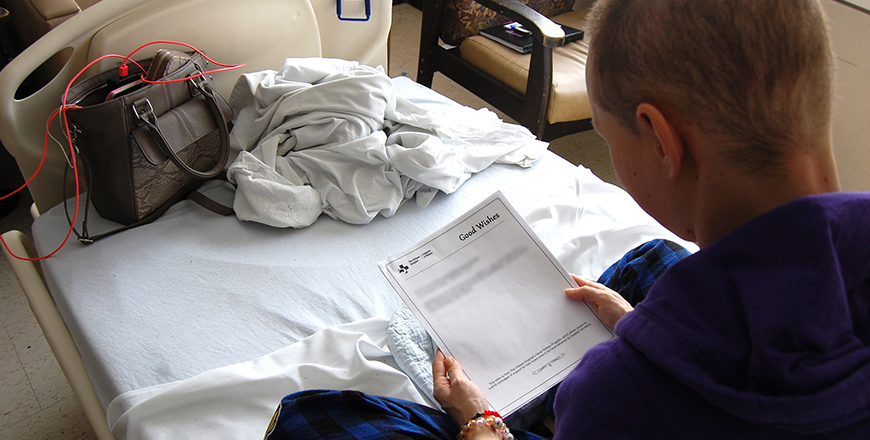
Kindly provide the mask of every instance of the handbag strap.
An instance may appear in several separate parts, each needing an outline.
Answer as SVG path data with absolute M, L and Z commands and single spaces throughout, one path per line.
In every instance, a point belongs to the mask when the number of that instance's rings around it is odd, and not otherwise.
M 150 102 L 146 97 L 133 102 L 132 108 L 136 116 L 148 129 L 160 149 L 178 168 L 199 179 L 212 179 L 220 174 L 227 162 L 229 155 L 229 145 L 228 128 L 217 100 L 216 94 L 211 83 L 203 77 L 190 78 L 191 83 L 200 91 L 208 106 L 209 110 L 217 125 L 220 139 L 221 151 L 219 159 L 213 168 L 207 171 L 200 171 L 192 168 L 181 159 L 169 145 L 158 125 L 157 119 Z
M 201 192 L 197 190 L 188 194 L 187 198 L 201 206 L 217 214 L 226 216 L 234 213 L 233 208 L 222 204 L 213 200 L 206 196 Z
M 235 213 L 232 207 L 224 205 L 209 198 L 196 189 L 195 191 L 181 191 L 166 201 L 153 212 L 140 220 L 124 226 L 91 236 L 88 231 L 88 215 L 91 202 L 91 191 L 87 192 L 81 228 L 81 233 L 73 227 L 73 232 L 79 241 L 85 244 L 89 244 L 107 236 L 153 222 L 167 211 L 174 204 L 186 198 L 217 214 L 225 216 Z M 77 155 L 82 161 L 86 174 L 87 186 L 91 188 L 92 180 L 91 168 L 83 155 Z M 66 185 L 64 183 L 62 193 L 64 210 L 68 223 L 72 228 L 73 221 L 69 214 L 67 203 Z M 63 183 L 67 180 L 69 167 L 64 167 Z M 217 180 L 227 180 L 225 175 L 220 175 L 213 178 Z M 204 182 L 193 180 L 192 185 L 200 185 Z

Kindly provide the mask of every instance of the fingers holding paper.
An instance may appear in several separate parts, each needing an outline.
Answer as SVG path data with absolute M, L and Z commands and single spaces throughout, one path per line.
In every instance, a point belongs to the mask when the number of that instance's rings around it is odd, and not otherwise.
M 458 361 L 452 357 L 446 357 L 439 348 L 433 361 L 433 378 L 434 396 L 443 409 L 454 421 L 457 425 L 461 426 L 476 415 L 489 409 L 489 405 L 483 391 L 467 377 Z
M 623 316 L 634 308 L 618 293 L 599 283 L 589 281 L 572 274 L 572 276 L 579 286 L 578 288 L 568 288 L 565 292 L 569 298 L 581 301 L 584 300 L 593 305 L 596 311 L 603 321 L 607 325 L 612 329 Z

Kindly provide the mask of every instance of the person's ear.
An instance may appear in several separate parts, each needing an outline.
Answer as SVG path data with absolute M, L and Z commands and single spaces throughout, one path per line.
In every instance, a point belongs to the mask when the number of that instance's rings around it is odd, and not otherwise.
M 685 151 L 685 146 L 682 138 L 672 122 L 654 105 L 647 103 L 640 103 L 636 110 L 637 123 L 641 130 L 654 141 L 653 145 L 654 153 L 664 167 L 669 177 L 674 180 L 679 176 Z

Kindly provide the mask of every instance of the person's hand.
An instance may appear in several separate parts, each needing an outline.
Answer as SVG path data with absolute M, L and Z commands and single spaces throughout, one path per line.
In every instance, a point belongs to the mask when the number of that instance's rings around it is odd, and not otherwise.
M 578 288 L 568 288 L 565 292 L 569 298 L 577 300 L 585 300 L 594 306 L 596 311 L 603 321 L 607 325 L 612 329 L 616 324 L 626 313 L 634 309 L 620 294 L 599 283 L 589 281 L 572 274 L 572 276 L 580 287 Z
M 466 376 L 459 363 L 455 358 L 445 356 L 442 351 L 438 348 L 432 365 L 433 373 L 434 397 L 445 411 L 454 421 L 459 426 L 464 425 L 468 420 L 489 409 L 489 405 L 484 394 L 480 388 Z

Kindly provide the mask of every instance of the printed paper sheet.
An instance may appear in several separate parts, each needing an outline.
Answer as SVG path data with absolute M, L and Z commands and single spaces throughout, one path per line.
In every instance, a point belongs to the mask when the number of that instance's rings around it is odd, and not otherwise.
M 560 382 L 580 361 L 584 353 L 597 344 L 615 337 L 611 330 L 599 319 L 589 304 L 567 298 L 563 291 L 576 283 L 502 195 L 497 192 L 459 218 L 408 249 L 378 263 L 382 271 L 443 352 L 459 360 L 469 377 L 483 389 L 494 409 L 506 416 Z

